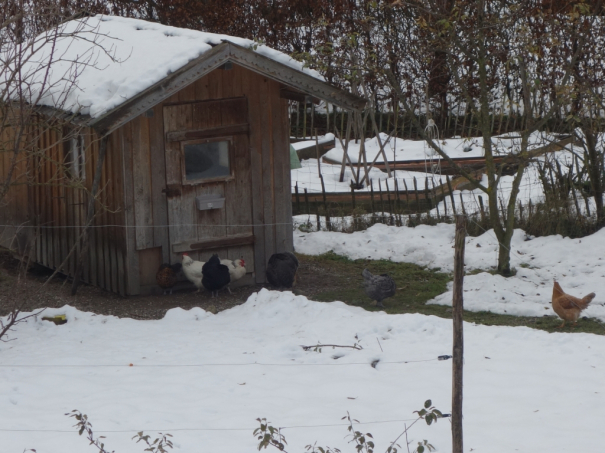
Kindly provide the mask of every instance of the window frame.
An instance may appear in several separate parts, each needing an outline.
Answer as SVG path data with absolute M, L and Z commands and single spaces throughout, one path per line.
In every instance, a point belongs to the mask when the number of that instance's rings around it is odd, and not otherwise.
M 219 137 L 214 137 L 202 139 L 189 140 L 180 142 L 181 158 L 181 163 L 182 185 L 199 185 L 209 183 L 230 181 L 235 179 L 234 170 L 234 143 L 233 136 L 223 136 Z M 229 170 L 229 175 L 200 179 L 188 180 L 186 176 L 185 150 L 185 146 L 190 145 L 218 142 L 224 142 L 225 140 L 228 144 Z

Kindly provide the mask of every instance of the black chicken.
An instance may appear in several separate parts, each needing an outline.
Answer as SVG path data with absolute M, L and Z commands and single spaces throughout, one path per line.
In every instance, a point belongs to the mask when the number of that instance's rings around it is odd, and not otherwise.
M 172 294 L 172 289 L 176 284 L 178 280 L 178 273 L 182 267 L 181 263 L 170 264 L 164 263 L 160 267 L 156 275 L 156 281 L 159 287 L 164 290 L 163 294 L 165 295 L 167 290 L 170 290 L 170 294 Z
M 230 275 L 228 266 L 221 264 L 218 255 L 214 254 L 202 267 L 202 285 L 209 291 L 211 291 L 213 298 L 216 294 L 218 297 L 218 291 L 227 286 L 230 282 Z
M 296 282 L 296 275 L 299 264 L 298 260 L 294 254 L 290 252 L 286 252 L 282 253 L 276 253 L 271 256 L 268 262 L 266 273 L 267 280 L 272 286 L 282 288 L 290 288 L 294 286 Z
M 396 285 L 393 279 L 386 274 L 378 275 L 373 275 L 365 268 L 362 273 L 364 280 L 363 284 L 366 294 L 373 300 L 377 302 L 376 306 L 380 308 L 384 308 L 382 301 L 387 298 L 395 295 L 396 289 Z

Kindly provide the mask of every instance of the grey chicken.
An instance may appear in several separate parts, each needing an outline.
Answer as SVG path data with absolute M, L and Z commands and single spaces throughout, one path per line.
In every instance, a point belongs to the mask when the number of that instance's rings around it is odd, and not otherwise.
M 283 288 L 290 288 L 294 286 L 296 282 L 296 275 L 299 264 L 298 260 L 294 254 L 290 252 L 273 254 L 269 259 L 266 272 L 267 281 L 273 286 Z
M 386 274 L 378 275 L 374 275 L 367 269 L 363 269 L 362 275 L 364 279 L 363 284 L 366 294 L 373 300 L 377 302 L 376 306 L 380 308 L 385 308 L 382 302 L 386 298 L 394 296 L 396 291 L 396 285 L 393 279 Z

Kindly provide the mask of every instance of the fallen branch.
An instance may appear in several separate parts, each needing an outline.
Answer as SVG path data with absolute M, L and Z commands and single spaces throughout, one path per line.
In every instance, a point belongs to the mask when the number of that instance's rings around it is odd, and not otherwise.
M 363 349 L 360 345 L 356 344 L 352 345 L 353 346 L 345 345 L 323 344 L 318 344 L 316 345 L 311 346 L 307 346 L 301 345 L 301 346 L 305 351 L 319 349 L 323 347 L 342 348 L 350 348 L 358 350 L 362 350 Z

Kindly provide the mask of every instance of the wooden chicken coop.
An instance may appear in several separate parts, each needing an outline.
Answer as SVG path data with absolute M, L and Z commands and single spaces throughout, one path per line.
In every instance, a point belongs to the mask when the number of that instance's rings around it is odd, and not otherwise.
M 26 168 L 34 184 L 15 186 L 0 216 L 2 225 L 22 225 L 18 232 L 19 242 L 29 244 L 29 256 L 32 261 L 74 276 L 80 250 L 81 233 L 86 223 L 88 197 L 97 164 L 102 168 L 96 212 L 90 231 L 90 245 L 82 271 L 82 281 L 122 295 L 134 295 L 149 292 L 155 285 L 155 275 L 160 264 L 180 261 L 182 251 L 204 262 L 214 253 L 228 259 L 245 258 L 248 273 L 242 281 L 264 283 L 266 262 L 273 253 L 293 250 L 289 146 L 289 123 L 288 100 L 321 99 L 348 110 L 362 109 L 365 101 L 293 67 L 232 42 L 224 41 L 98 118 L 78 114 L 69 119 L 77 136 L 66 141 L 61 137 L 69 131 L 49 128 L 41 133 L 39 146 L 48 158 L 37 157 Z M 71 161 L 62 178 L 77 176 L 83 188 L 68 184 L 49 184 L 50 178 L 57 178 L 58 164 L 69 157 Z M 2 234 L 2 245 L 7 247 L 16 244 L 11 234 Z M 40 107 L 44 115 L 63 115 L 56 108 Z

